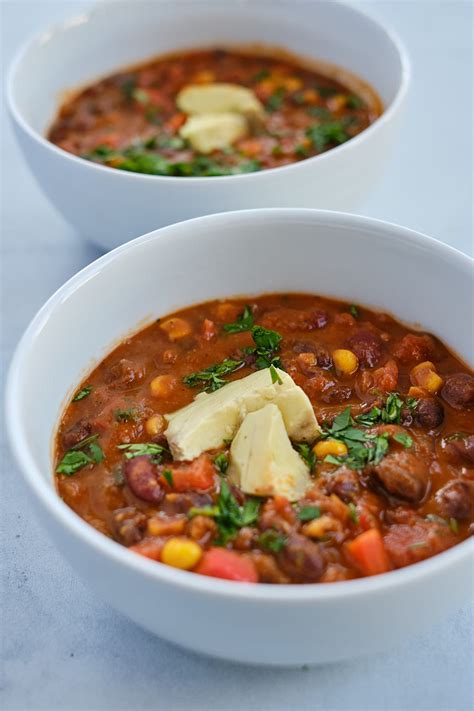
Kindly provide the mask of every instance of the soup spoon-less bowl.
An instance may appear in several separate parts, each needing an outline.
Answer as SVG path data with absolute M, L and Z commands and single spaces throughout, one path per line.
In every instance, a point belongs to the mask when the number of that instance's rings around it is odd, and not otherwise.
M 219 4 L 210 0 L 145 0 L 138 5 L 134 2 L 104 2 L 92 10 L 44 33 L 27 43 L 20 51 L 9 72 L 7 90 L 9 106 L 19 144 L 37 182 L 57 209 L 82 236 L 108 250 L 141 233 L 185 219 L 217 212 L 260 207 L 313 207 L 342 210 L 352 210 L 375 184 L 382 173 L 396 137 L 410 77 L 409 59 L 399 39 L 374 19 L 355 8 L 335 0 L 279 0 L 273 3 L 250 0 Z M 197 47 L 236 46 L 277 46 L 297 55 L 347 70 L 371 86 L 379 95 L 385 107 L 382 116 L 355 138 L 320 155 L 287 166 L 247 174 L 219 177 L 175 177 L 144 175 L 108 168 L 75 156 L 57 147 L 45 138 L 65 91 L 90 84 L 105 76 L 158 55 Z
M 181 571 L 139 556 L 93 529 L 59 498 L 53 480 L 53 443 L 62 411 L 87 373 L 119 342 L 154 319 L 186 306 L 212 299 L 269 292 L 305 292 L 326 295 L 389 312 L 405 322 L 418 324 L 437 335 L 466 361 L 472 360 L 472 332 L 451 317 L 461 304 L 473 303 L 473 261 L 450 247 L 410 230 L 364 217 L 304 209 L 267 209 L 220 214 L 191 220 L 150 233 L 108 253 L 76 275 L 52 296 L 29 326 L 18 347 L 11 366 L 7 388 L 7 424 L 11 445 L 34 505 L 52 539 L 87 584 L 114 607 L 145 628 L 172 642 L 211 655 L 241 662 L 281 665 L 296 665 L 329 662 L 385 649 L 422 630 L 461 605 L 472 593 L 473 542 L 472 538 L 426 561 L 382 575 L 338 583 L 303 585 L 257 585 L 220 580 Z

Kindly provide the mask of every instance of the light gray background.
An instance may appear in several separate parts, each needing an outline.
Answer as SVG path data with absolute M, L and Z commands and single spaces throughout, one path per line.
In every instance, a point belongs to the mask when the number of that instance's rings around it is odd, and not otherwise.
M 286 671 L 242 667 L 203 658 L 172 647 L 135 626 L 93 596 L 59 555 L 36 521 L 4 441 L 0 502 L 2 510 L 2 607 L 1 630 L 3 657 L 0 705 L 3 709 L 67 711 L 143 710 L 259 709 L 263 711 L 314 709 L 445 709 L 466 710 L 473 707 L 473 612 L 467 607 L 407 644 L 377 657 L 315 668 Z M 381 0 L 358 3 L 391 24 L 401 34 L 413 59 L 413 83 L 404 129 L 386 175 L 359 212 L 393 221 L 430 234 L 466 252 L 472 253 L 472 6 L 471 2 L 424 0 Z M 34 183 L 17 148 L 9 124 L 2 109 L 1 147 L 2 151 L 2 358 L 6 364 L 23 330 L 40 305 L 70 276 L 99 255 L 98 249 L 83 243 L 53 210 Z M 0 3 L 2 14 L 2 44 L 4 67 L 26 35 L 91 5 L 84 2 L 4 1 Z M 41 418 L 41 403 L 32 404 Z

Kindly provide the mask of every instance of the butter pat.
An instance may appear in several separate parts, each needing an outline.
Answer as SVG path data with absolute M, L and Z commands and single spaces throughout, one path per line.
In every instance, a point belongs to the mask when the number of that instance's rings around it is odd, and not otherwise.
M 189 85 L 181 90 L 177 95 L 176 102 L 179 109 L 185 113 L 192 115 L 224 113 L 230 112 L 241 114 L 264 114 L 264 108 L 254 93 L 249 89 L 241 85 L 228 83 L 212 83 L 204 85 Z
M 237 113 L 213 113 L 191 116 L 182 127 L 180 130 L 181 137 L 188 140 L 194 150 L 204 154 L 230 146 L 236 141 L 246 135 L 248 131 L 248 123 L 245 117 Z
M 243 492 L 258 496 L 283 496 L 292 501 L 302 498 L 311 484 L 308 467 L 293 448 L 287 433 L 281 412 L 275 404 L 269 404 L 261 409 L 246 416 L 236 435 L 231 447 L 228 474 L 229 480 L 239 486 Z
M 165 435 L 168 441 L 172 455 L 177 460 L 192 460 L 203 452 L 222 447 L 226 440 L 232 440 L 247 414 L 258 410 L 271 403 L 276 405 L 282 415 L 284 426 L 289 437 L 296 441 L 312 441 L 319 436 L 320 430 L 310 400 L 304 392 L 286 372 L 276 368 L 281 383 L 273 383 L 269 369 L 264 369 L 230 383 L 213 393 L 200 393 L 192 403 L 171 414 L 165 415 L 168 425 Z

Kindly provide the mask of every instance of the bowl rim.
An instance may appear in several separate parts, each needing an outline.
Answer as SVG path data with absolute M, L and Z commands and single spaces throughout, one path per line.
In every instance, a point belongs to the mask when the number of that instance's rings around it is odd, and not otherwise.
M 347 152 L 383 129 L 398 112 L 406 97 L 411 81 L 412 70 L 408 50 L 396 31 L 371 13 L 354 5 L 347 0 L 331 0 L 333 4 L 338 5 L 346 11 L 360 16 L 383 32 L 386 38 L 395 48 L 400 62 L 401 70 L 400 82 L 394 97 L 388 106 L 376 120 L 366 128 L 348 141 L 318 155 L 282 166 L 241 174 L 222 176 L 191 176 L 184 179 L 191 184 L 205 180 L 205 184 L 215 185 L 215 181 L 241 180 L 263 180 L 265 176 L 301 169 L 301 164 L 328 161 L 336 151 L 337 155 Z M 88 24 L 103 12 L 110 10 L 114 3 L 104 2 L 93 7 L 88 11 L 74 16 L 62 22 L 58 22 L 41 32 L 27 38 L 17 51 L 7 70 L 6 85 L 6 95 L 8 108 L 14 120 L 31 139 L 59 157 L 79 166 L 102 173 L 116 175 L 116 179 L 124 179 L 164 182 L 183 181 L 183 176 L 167 176 L 143 174 L 115 169 L 85 159 L 68 152 L 54 144 L 39 132 L 32 128 L 18 106 L 14 97 L 15 79 L 18 68 L 28 52 L 33 46 L 54 40 L 55 36 L 78 24 Z M 129 5 L 134 0 L 127 0 L 120 5 Z M 250 3 L 254 0 L 241 0 L 242 3 Z
M 474 260 L 456 249 L 429 236 L 395 224 L 374 218 L 332 211 L 303 208 L 261 208 L 208 215 L 181 222 L 155 230 L 118 247 L 94 261 L 74 275 L 51 296 L 31 321 L 17 346 L 9 368 L 6 387 L 6 420 L 8 439 L 17 464 L 28 486 L 48 515 L 83 544 L 94 548 L 96 553 L 134 574 L 142 575 L 158 584 L 163 583 L 214 596 L 279 604 L 295 602 L 320 602 L 371 594 L 381 594 L 407 584 L 413 584 L 422 578 L 463 563 L 474 551 L 474 539 L 468 539 L 447 550 L 421 562 L 377 576 L 324 584 L 280 585 L 236 583 L 176 569 L 140 556 L 102 534 L 81 518 L 60 499 L 51 481 L 44 477 L 31 452 L 22 423 L 19 392 L 21 388 L 23 365 L 28 359 L 36 337 L 47 323 L 49 317 L 70 295 L 75 293 L 93 276 L 97 275 L 119 256 L 132 251 L 146 242 L 170 238 L 175 241 L 192 230 L 195 224 L 209 225 L 211 230 L 229 222 L 245 224 L 266 221 L 272 216 L 289 223 L 308 218 L 318 224 L 336 224 L 344 227 L 363 228 L 381 233 L 381 239 L 388 238 L 436 251 L 444 262 L 450 262 L 469 269 L 471 273 Z

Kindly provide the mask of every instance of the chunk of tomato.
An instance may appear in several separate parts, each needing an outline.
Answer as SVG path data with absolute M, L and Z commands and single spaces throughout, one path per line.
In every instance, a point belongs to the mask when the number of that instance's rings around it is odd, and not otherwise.
M 256 568 L 253 562 L 239 554 L 222 548 L 212 548 L 205 552 L 201 561 L 195 572 L 203 575 L 236 581 L 254 583 L 258 583 L 258 576 Z

